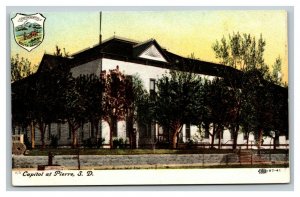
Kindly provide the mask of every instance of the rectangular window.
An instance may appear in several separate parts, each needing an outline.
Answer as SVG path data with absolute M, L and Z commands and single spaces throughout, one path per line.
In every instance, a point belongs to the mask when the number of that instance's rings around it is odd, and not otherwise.
M 133 116 L 129 116 L 131 117 L 126 117 L 126 136 L 128 137 L 132 135 L 134 130 L 133 120 Z
M 155 91 L 155 79 L 150 79 L 150 91 Z
M 90 131 L 91 135 L 91 138 L 94 138 L 94 125 L 91 121 L 90 124 L 90 129 L 91 133 Z
M 113 118 L 112 122 L 113 126 L 112 124 L 113 128 L 112 127 L 113 132 L 113 137 L 118 137 L 118 131 L 117 133 L 118 129 L 118 123 L 117 118 Z
M 57 131 L 58 139 L 62 138 L 61 137 L 61 123 L 57 123 Z
M 179 134 L 179 142 L 182 143 L 183 143 L 183 133 L 182 128 Z
M 223 139 L 223 130 L 222 130 L 216 134 L 216 139 L 220 139 L 219 138 Z M 220 137 L 220 135 L 221 135 L 221 136 Z
M 248 138 L 248 134 L 244 133 L 244 140 L 247 140 Z
M 156 84 L 155 79 L 150 79 L 150 84 L 149 89 L 150 95 L 150 99 L 154 99 L 154 98 L 156 94 Z
M 209 137 L 209 124 L 205 124 L 204 127 L 204 138 L 208 139 Z
M 68 139 L 71 139 L 72 131 L 70 124 L 69 126 L 69 130 Z
M 151 132 L 146 135 L 149 137 L 157 135 L 156 134 L 156 123 L 154 122 L 152 123 L 151 124 Z
M 84 127 L 83 129 L 84 125 L 85 124 L 81 124 L 81 138 L 83 141 L 84 137 Z
M 48 139 L 51 139 L 51 123 L 49 123 L 48 126 Z
M 209 137 L 209 130 L 207 129 L 205 129 L 204 133 L 205 131 L 204 136 L 204 138 L 208 139 Z
M 231 131 L 229 131 L 229 136 L 231 141 L 233 139 L 233 135 Z

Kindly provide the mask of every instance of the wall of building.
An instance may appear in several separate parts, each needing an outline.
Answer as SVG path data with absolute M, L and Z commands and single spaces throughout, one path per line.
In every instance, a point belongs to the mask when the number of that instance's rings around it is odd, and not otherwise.
M 91 61 L 71 69 L 72 75 L 77 78 L 81 74 L 94 74 L 100 76 L 102 64 L 102 70 L 109 70 L 114 69 L 118 66 L 120 71 L 126 75 L 135 75 L 139 76 L 143 83 L 144 88 L 148 91 L 150 91 L 150 79 L 158 80 L 160 78 L 164 75 L 168 74 L 168 69 L 146 65 L 139 64 L 123 61 L 119 61 L 105 58 Z M 50 135 L 54 135 L 58 136 L 60 145 L 70 145 L 72 141 L 72 137 L 67 123 L 52 123 L 50 127 L 50 133 L 49 130 L 49 126 L 47 126 L 45 136 L 45 143 L 50 145 L 51 139 Z M 193 125 L 190 126 L 190 133 L 189 138 L 186 131 L 186 125 L 184 125 L 182 130 L 181 139 L 182 142 L 187 142 L 191 139 L 197 143 L 208 144 L 211 142 L 211 136 L 204 138 L 199 134 L 199 130 L 197 126 Z M 91 123 L 85 123 L 82 129 L 78 129 L 78 137 L 80 142 L 89 138 L 92 136 L 91 131 Z M 140 138 L 139 144 L 147 143 L 150 145 L 154 143 L 153 139 L 155 135 L 157 140 L 162 140 L 157 137 L 162 129 L 157 124 L 156 126 L 155 133 L 152 132 L 150 136 L 146 140 L 144 135 L 139 134 Z M 109 141 L 110 130 L 106 121 L 102 121 L 102 135 L 96 137 L 105 139 L 104 143 L 108 145 Z M 129 139 L 126 135 L 126 121 L 118 121 L 118 138 Z M 225 130 L 221 142 L 223 144 L 233 144 L 229 130 Z M 41 143 L 39 130 L 36 127 L 35 137 L 36 145 L 40 145 Z M 246 144 L 246 140 L 241 132 L 238 136 L 238 144 Z M 273 144 L 272 138 L 268 137 L 264 137 L 264 144 Z M 283 135 L 279 139 L 279 144 L 287 144 L 288 142 Z M 251 133 L 249 139 L 249 145 L 253 144 L 256 148 L 254 137 Z M 211 80 L 215 77 L 200 75 Z M 29 128 L 27 128 L 28 137 L 30 138 L 31 133 Z M 15 127 L 15 133 L 18 134 L 19 128 Z M 215 139 L 214 143 L 218 145 L 218 139 Z M 222 148 L 232 148 L 227 145 Z M 101 129 L 99 123 L 99 132 Z M 280 148 L 286 148 L 285 146 Z
M 58 142 L 60 146 L 70 146 L 72 142 L 72 135 L 69 131 L 69 127 L 67 123 L 51 123 L 50 132 L 49 131 L 49 125 L 46 126 L 45 135 L 45 141 L 46 145 L 50 145 L 51 141 L 51 135 L 54 135 L 58 137 Z M 190 134 L 190 138 L 186 138 L 186 125 L 184 125 L 181 133 L 182 138 L 181 142 L 188 143 L 191 139 L 195 144 L 206 145 L 202 148 L 210 148 L 209 144 L 211 143 L 211 135 L 206 139 L 203 135 L 199 135 L 199 130 L 197 126 L 191 124 Z M 138 146 L 149 145 L 148 148 L 155 144 L 154 137 L 156 141 L 164 141 L 163 139 L 159 139 L 158 136 L 160 128 L 156 124 L 156 134 L 152 133 L 147 137 L 138 134 L 137 137 L 142 136 L 138 142 Z M 77 134 L 80 144 L 82 144 L 84 140 L 86 140 L 92 136 L 90 123 L 87 123 L 83 125 L 83 127 L 78 129 Z M 110 144 L 109 143 L 109 134 L 110 132 L 108 124 L 104 121 L 102 121 L 102 134 L 100 137 L 100 123 L 99 126 L 99 134 L 96 138 L 105 138 L 104 144 Z M 231 136 L 229 130 L 224 130 L 223 134 L 223 138 L 221 138 L 221 144 L 227 144 L 222 146 L 222 149 L 230 149 L 233 147 L 225 145 L 231 145 L 233 141 L 232 142 Z M 126 121 L 118 121 L 118 137 L 114 137 L 113 139 L 117 138 L 121 138 L 128 141 L 128 136 L 126 136 Z M 24 128 L 15 127 L 12 134 L 23 134 L 27 133 L 28 138 L 30 141 L 31 137 L 30 127 Z M 262 143 L 266 146 L 261 147 L 265 149 L 273 148 L 273 139 L 269 137 L 265 136 L 263 138 L 264 142 Z M 289 148 L 284 144 L 289 144 L 289 140 L 284 136 L 279 136 L 279 143 L 281 146 L 276 147 L 279 149 L 284 149 Z M 255 138 L 253 134 L 249 134 L 249 148 L 253 149 L 257 149 Z M 43 143 L 41 143 L 41 134 L 37 127 L 35 129 L 35 144 L 39 146 Z M 237 144 L 244 144 L 243 149 L 245 149 L 247 141 L 244 137 L 244 133 L 238 133 L 238 139 Z M 217 145 L 220 141 L 215 137 L 214 143 Z M 96 131 L 94 128 L 94 137 L 96 135 Z M 105 148 L 110 148 L 106 145 Z M 219 148 L 216 145 L 215 148 Z
M 198 127 L 194 125 L 190 127 L 195 129 L 191 129 L 191 138 L 195 143 L 208 145 L 211 143 L 212 137 L 210 134 L 208 138 L 203 137 L 205 136 L 204 135 L 200 135 Z M 231 146 L 225 146 L 228 145 L 232 145 L 233 143 L 233 139 L 232 139 L 230 131 L 227 129 L 225 129 L 222 136 L 221 140 L 221 144 L 226 144 L 221 148 L 224 149 L 230 149 L 233 147 Z M 273 138 L 272 138 L 268 136 L 263 136 L 263 144 L 262 148 L 269 149 L 269 148 L 273 148 Z M 237 139 L 237 144 L 245 146 L 241 147 L 245 149 L 247 144 L 247 140 L 242 132 L 239 132 Z M 249 148 L 252 147 L 252 149 L 257 149 L 257 147 L 255 137 L 253 133 L 250 133 L 248 142 Z M 289 144 L 289 140 L 284 136 L 280 136 L 279 139 L 279 144 L 281 144 L 281 146 L 276 147 L 280 149 L 284 149 L 288 148 L 284 144 Z M 214 143 L 217 144 L 219 143 L 219 139 L 215 137 Z M 210 129 L 210 133 L 212 134 L 212 129 Z M 219 148 L 216 145 L 215 148 Z

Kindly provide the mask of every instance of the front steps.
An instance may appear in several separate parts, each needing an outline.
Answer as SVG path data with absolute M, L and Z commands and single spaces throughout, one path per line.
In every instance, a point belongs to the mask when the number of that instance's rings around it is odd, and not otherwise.
M 240 164 L 271 164 L 271 161 L 268 161 L 262 158 L 259 155 L 253 154 L 254 153 L 250 150 L 242 150 L 244 149 L 240 150 L 238 154 L 239 156 L 239 160 Z

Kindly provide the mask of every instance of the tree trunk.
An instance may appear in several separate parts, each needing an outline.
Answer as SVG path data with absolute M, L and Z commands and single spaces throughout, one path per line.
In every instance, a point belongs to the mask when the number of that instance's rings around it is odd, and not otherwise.
M 236 150 L 237 146 L 237 140 L 239 128 L 239 124 L 237 124 L 236 127 L 233 128 L 233 150 Z
M 129 138 L 129 142 L 130 148 L 133 148 L 133 139 L 134 135 L 133 128 L 133 116 L 131 115 L 130 114 L 127 118 L 126 123 L 126 131 L 127 129 L 126 134 L 128 135 L 127 137 Z
M 233 150 L 236 150 L 237 148 L 237 136 L 238 136 L 236 132 L 234 132 L 233 135 L 233 147 L 232 145 Z
M 213 131 L 211 135 L 210 133 L 211 139 L 211 144 L 210 149 L 213 149 L 214 148 L 214 144 L 215 132 L 215 124 L 213 124 Z
M 31 148 L 34 149 L 35 147 L 35 128 L 34 123 L 35 122 L 31 121 Z
M 43 131 L 41 131 L 41 139 L 42 145 L 42 149 L 44 149 L 46 145 L 45 144 L 45 139 L 44 141 L 45 136 L 45 132 Z
M 247 145 L 247 149 L 248 149 L 249 143 L 249 133 L 247 131 L 246 135 L 247 133 L 247 143 L 246 141 Z
M 135 129 L 133 129 L 132 140 L 132 148 L 135 149 L 137 148 L 137 138 L 136 140 L 137 136 L 137 130 Z
M 40 137 L 42 145 L 41 148 L 44 149 L 45 147 L 45 142 L 44 137 L 45 139 L 45 134 L 44 123 L 40 122 L 37 124 L 39 125 L 39 129 L 41 134 L 41 139 Z
M 172 148 L 175 149 L 177 148 L 177 136 L 176 132 L 175 132 L 172 137 Z
M 77 124 L 71 121 L 68 121 L 69 127 L 70 129 L 71 127 L 72 138 L 72 142 L 71 147 L 74 148 L 80 147 L 77 145 L 79 145 L 78 142 L 77 131 L 79 127 L 80 129 L 81 124 L 75 125 Z
M 218 140 L 218 149 L 221 149 L 221 144 L 222 130 L 220 129 L 218 129 L 218 135 L 219 133 Z
M 279 139 L 279 135 L 276 134 L 276 131 L 275 133 L 273 145 L 273 149 L 276 150 L 277 142 Z
M 101 120 L 97 122 L 99 128 L 98 129 L 98 133 L 99 139 L 102 139 L 102 120 Z M 100 128 L 99 126 L 100 124 Z
M 72 132 L 72 148 L 77 148 L 78 146 L 78 142 L 76 128 L 75 130 L 74 126 L 71 126 Z
M 97 140 L 101 138 L 101 137 L 102 136 L 98 137 L 99 133 L 99 122 L 97 119 L 94 124 L 95 129 L 96 131 L 96 135 L 95 135 Z
M 94 120 L 92 120 L 91 123 L 91 138 L 92 138 L 96 137 L 94 135 Z
M 178 135 L 182 127 L 183 126 L 176 126 L 172 136 L 172 148 L 175 149 L 177 148 L 177 145 Z
M 258 143 L 258 149 L 261 149 L 262 142 L 263 130 L 264 129 L 259 129 Z
M 110 149 L 114 148 L 113 147 L 113 128 L 112 121 L 107 121 L 109 126 L 110 132 L 109 131 L 110 134 L 109 139 Z

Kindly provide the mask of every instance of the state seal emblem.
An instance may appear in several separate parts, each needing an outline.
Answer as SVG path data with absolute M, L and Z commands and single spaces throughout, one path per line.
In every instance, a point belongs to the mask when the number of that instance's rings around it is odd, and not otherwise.
M 46 18 L 41 14 L 40 13 L 32 14 L 30 15 L 17 13 L 15 17 L 12 18 L 14 37 L 17 44 L 28 51 L 32 50 L 41 44 L 44 38 L 44 23 Z

